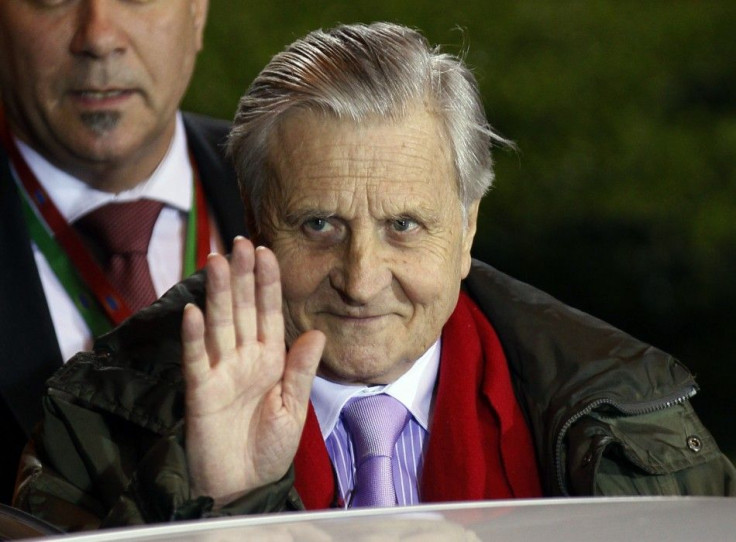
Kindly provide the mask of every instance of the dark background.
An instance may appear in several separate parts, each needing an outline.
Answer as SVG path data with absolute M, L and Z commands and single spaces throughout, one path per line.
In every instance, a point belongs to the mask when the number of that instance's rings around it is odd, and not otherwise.
M 733 387 L 736 380 L 733 351 L 736 323 L 732 310 L 736 300 L 736 177 L 736 2 L 599 0 L 519 2 L 481 1 L 445 2 L 406 0 L 323 2 L 273 0 L 267 3 L 213 0 L 202 54 L 185 108 L 232 119 L 238 98 L 272 55 L 310 30 L 342 23 L 388 20 L 418 28 L 448 52 L 464 54 L 479 80 L 489 118 L 497 130 L 518 144 L 519 152 L 496 152 L 497 183 L 481 205 L 481 221 L 474 254 L 495 266 L 674 354 L 696 373 L 702 392 L 692 401 L 724 450 L 736 459 Z

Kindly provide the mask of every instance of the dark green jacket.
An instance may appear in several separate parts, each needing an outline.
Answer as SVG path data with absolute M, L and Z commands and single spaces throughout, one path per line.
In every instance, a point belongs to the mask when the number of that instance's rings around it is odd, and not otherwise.
M 733 495 L 736 472 L 692 410 L 689 399 L 697 391 L 692 375 L 672 357 L 477 261 L 463 285 L 494 326 L 506 353 L 518 397 L 532 431 L 545 495 Z M 44 403 L 44 420 L 25 453 L 15 505 L 67 530 L 210 516 L 210 499 L 191 500 L 183 441 L 183 386 L 180 368 L 179 328 L 183 306 L 188 302 L 203 303 L 204 283 L 200 274 L 174 287 L 167 295 L 97 342 L 94 352 L 79 354 L 52 377 Z M 301 508 L 289 473 L 282 481 L 258 490 L 224 508 L 219 514 L 259 513 Z

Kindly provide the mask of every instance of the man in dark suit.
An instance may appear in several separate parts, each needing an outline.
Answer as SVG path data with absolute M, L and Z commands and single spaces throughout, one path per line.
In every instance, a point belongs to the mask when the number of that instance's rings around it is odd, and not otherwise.
M 244 232 L 244 220 L 234 175 L 221 153 L 229 123 L 177 111 L 201 47 L 208 6 L 207 0 L 136 2 L 90 0 L 49 4 L 23 0 L 0 3 L 0 236 L 0 426 L 4 441 L 0 451 L 0 502 L 10 503 L 19 455 L 41 413 L 40 400 L 46 379 L 78 350 L 89 348 L 93 338 L 159 295 L 203 262 L 210 250 L 228 250 L 231 238 Z M 95 211 L 116 228 L 143 221 L 136 205 L 143 200 L 153 205 L 151 240 L 146 258 L 150 295 L 131 300 L 110 275 L 104 251 L 93 238 L 99 223 L 82 230 L 75 227 Z M 103 305 L 109 290 L 98 288 L 100 281 L 121 297 L 115 311 Z M 127 206 L 134 219 L 113 214 Z M 131 284 L 134 295 L 142 283 Z

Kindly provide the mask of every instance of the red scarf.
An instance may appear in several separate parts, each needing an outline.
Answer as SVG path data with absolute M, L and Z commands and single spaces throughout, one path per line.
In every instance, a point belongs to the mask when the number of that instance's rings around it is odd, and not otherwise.
M 443 329 L 441 358 L 428 442 L 420 484 L 420 498 L 422 502 L 436 502 L 538 497 L 542 495 L 532 439 L 514 393 L 505 356 L 495 331 L 477 306 L 465 293 L 461 292 L 456 308 Z M 336 487 L 330 461 L 315 414 L 311 406 L 295 461 L 296 488 L 308 510 L 328 508 L 335 502 Z

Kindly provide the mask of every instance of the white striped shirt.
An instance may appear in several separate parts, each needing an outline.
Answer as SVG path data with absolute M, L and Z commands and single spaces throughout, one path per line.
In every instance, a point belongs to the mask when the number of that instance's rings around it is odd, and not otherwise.
M 428 434 L 429 416 L 433 391 L 437 377 L 440 357 L 440 341 L 438 340 L 413 365 L 405 374 L 396 381 L 386 386 L 350 386 L 336 383 L 317 377 L 313 386 L 311 398 L 328 452 L 337 476 L 338 492 L 341 502 L 348 506 L 353 491 L 355 467 L 353 457 L 352 443 L 340 416 L 341 409 L 353 396 L 386 393 L 401 402 L 411 414 L 410 420 L 398 439 L 393 456 L 394 480 L 399 505 L 419 504 L 418 481 L 421 473 L 425 440 Z

